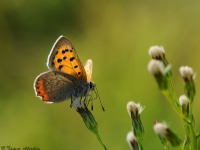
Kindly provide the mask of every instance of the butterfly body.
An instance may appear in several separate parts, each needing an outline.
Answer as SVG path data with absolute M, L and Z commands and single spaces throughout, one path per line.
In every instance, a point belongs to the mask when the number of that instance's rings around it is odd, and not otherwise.
M 72 99 L 80 97 L 82 98 L 83 97 L 87 98 L 89 92 L 94 89 L 95 84 L 91 81 L 92 69 L 92 60 L 89 59 L 86 63 L 85 68 L 84 67 L 81 62 L 75 50 L 75 49 L 71 43 L 66 37 L 62 36 L 60 36 L 53 46 L 51 51 L 48 57 L 47 64 L 47 65 L 50 70 L 50 71 L 42 73 L 35 79 L 34 86 L 36 96 L 40 97 L 42 100 L 48 103 L 59 102 L 63 101 L 67 99 Z

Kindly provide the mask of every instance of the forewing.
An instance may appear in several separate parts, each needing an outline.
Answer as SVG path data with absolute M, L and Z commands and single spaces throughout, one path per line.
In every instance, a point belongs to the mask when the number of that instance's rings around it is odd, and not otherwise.
M 78 56 L 74 47 L 71 43 L 66 37 L 62 36 L 60 36 L 57 40 L 53 46 L 51 51 L 48 57 L 47 64 L 47 65 L 51 70 L 60 71 L 65 73 L 76 77 L 80 80 L 82 80 L 86 82 L 87 78 L 86 75 L 85 70 Z

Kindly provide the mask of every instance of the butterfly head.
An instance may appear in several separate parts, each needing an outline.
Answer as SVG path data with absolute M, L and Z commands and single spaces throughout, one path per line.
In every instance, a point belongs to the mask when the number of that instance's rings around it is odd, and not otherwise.
M 88 88 L 87 93 L 88 91 L 87 96 L 86 97 L 90 95 L 90 99 L 87 101 L 90 102 L 91 101 L 92 103 L 94 99 L 99 98 L 102 108 L 103 111 L 105 111 L 103 105 L 102 105 L 100 97 L 96 86 L 94 82 L 90 81 L 89 83 L 88 81 Z M 95 93 L 95 97 L 91 96 L 93 95 L 88 94 L 90 91 L 94 92 Z M 92 105 L 92 111 L 93 109 L 93 103 Z
M 88 87 L 89 85 L 88 89 L 90 90 L 94 90 L 95 86 L 96 87 L 95 83 L 91 81 L 90 83 L 89 81 Z

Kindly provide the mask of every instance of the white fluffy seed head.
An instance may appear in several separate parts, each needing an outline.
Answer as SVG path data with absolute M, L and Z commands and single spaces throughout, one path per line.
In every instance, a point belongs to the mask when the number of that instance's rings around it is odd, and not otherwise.
M 136 115 L 136 111 L 137 113 L 137 110 L 139 115 L 144 109 L 145 108 L 141 106 L 140 103 L 137 104 L 132 101 L 131 101 L 127 103 L 127 110 L 130 117 L 131 117 L 131 113 L 134 113 L 132 114 Z
M 129 132 L 128 133 L 126 139 L 131 149 L 134 150 L 134 146 L 138 146 L 134 144 L 138 143 L 137 142 L 136 137 L 134 136 L 132 131 L 131 131 Z
M 165 123 L 161 123 L 159 122 L 155 124 L 153 128 L 154 128 L 155 133 L 161 136 L 161 137 L 165 137 L 167 133 L 167 131 L 165 131 L 169 128 L 168 127 Z
M 161 58 L 164 59 L 165 52 L 163 47 L 161 46 L 159 46 L 155 45 L 157 46 L 152 46 L 150 47 L 148 53 L 149 51 L 149 54 L 152 58 L 157 59 Z
M 130 117 L 131 117 L 131 111 L 133 114 L 137 113 L 135 112 L 139 110 L 137 104 L 136 104 L 132 101 L 131 101 L 127 103 L 127 110 Z
M 148 65 L 148 70 L 151 74 L 155 75 L 156 74 L 160 74 L 158 73 L 164 74 L 165 72 L 165 70 L 164 65 L 162 61 L 152 59 L 152 61 L 151 59 Z
M 181 69 L 179 70 L 182 77 L 187 79 L 190 80 L 195 78 L 195 76 L 192 68 L 187 66 L 183 66 L 179 68 Z
M 179 102 L 181 106 L 186 105 L 188 105 L 189 101 L 187 97 L 185 95 L 181 95 L 179 98 Z
M 135 140 L 136 142 L 136 137 L 134 136 L 132 131 L 129 131 L 127 135 L 127 139 L 126 137 L 127 141 L 127 142 Z

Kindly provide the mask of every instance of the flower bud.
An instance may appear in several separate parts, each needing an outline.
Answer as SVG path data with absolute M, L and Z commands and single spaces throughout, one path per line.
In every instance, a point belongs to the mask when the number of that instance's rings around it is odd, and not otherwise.
M 73 99 L 72 106 L 72 107 L 76 109 L 76 110 L 81 116 L 87 128 L 94 133 L 98 132 L 98 125 L 94 117 L 90 111 L 89 111 L 87 107 L 83 102 L 83 101 L 76 99 L 74 101 Z
M 149 49 L 149 54 L 154 60 L 158 60 L 162 62 L 163 62 L 164 67 L 168 67 L 167 66 L 169 67 L 169 64 L 166 58 L 164 48 L 161 46 L 157 46 L 157 45 L 155 46 L 151 46 Z M 173 76 L 172 75 L 172 73 L 171 68 L 166 72 L 166 76 L 169 77 Z
M 183 78 L 185 83 L 184 88 L 186 95 L 189 99 L 190 101 L 190 103 L 192 103 L 196 92 L 195 86 L 194 79 L 196 75 L 194 74 L 193 69 L 187 66 L 183 66 L 181 67 L 180 68 L 180 73 L 182 77 Z
M 188 81 L 194 80 L 195 76 L 195 75 L 192 68 L 187 66 L 183 66 L 181 67 L 180 68 L 180 73 L 186 83 Z
M 88 109 L 84 102 L 80 100 L 76 99 L 74 101 L 73 99 L 71 106 L 76 109 L 76 110 L 81 116 L 86 126 L 90 131 L 94 133 L 101 144 L 104 148 L 106 150 L 107 150 L 107 149 L 103 142 L 102 141 L 98 132 L 98 125 L 94 117 L 90 111 Z
M 132 122 L 133 133 L 137 138 L 141 139 L 143 138 L 144 130 L 140 117 L 141 112 L 145 109 L 138 103 L 139 104 L 135 104 L 135 103 L 131 101 L 132 102 L 128 102 L 127 106 L 127 110 Z
M 131 149 L 132 150 L 139 150 L 139 148 L 137 140 L 135 136 L 134 136 L 132 131 L 130 131 L 129 133 L 128 131 L 127 138 L 126 139 Z
M 158 60 L 151 60 L 148 65 L 148 69 L 151 74 L 153 74 L 156 80 L 161 91 L 169 89 L 168 88 L 168 83 L 166 75 L 167 71 L 168 73 L 169 67 L 166 67 L 165 69 L 163 62 Z
M 154 124 L 154 128 L 153 126 L 155 132 L 159 137 L 161 141 L 161 142 L 165 147 L 168 146 L 167 143 L 168 140 L 171 144 L 171 145 L 175 147 L 180 146 L 181 142 L 181 141 L 168 127 L 165 123 L 156 122 L 158 123 Z
M 182 110 L 182 114 L 186 117 L 188 117 L 189 113 L 189 102 L 188 98 L 184 95 L 183 95 L 179 97 L 179 102 Z
M 160 60 L 164 60 L 165 58 L 165 52 L 163 47 L 161 45 L 160 47 L 156 45 L 157 46 L 151 46 L 149 49 L 149 54 L 153 59 Z

